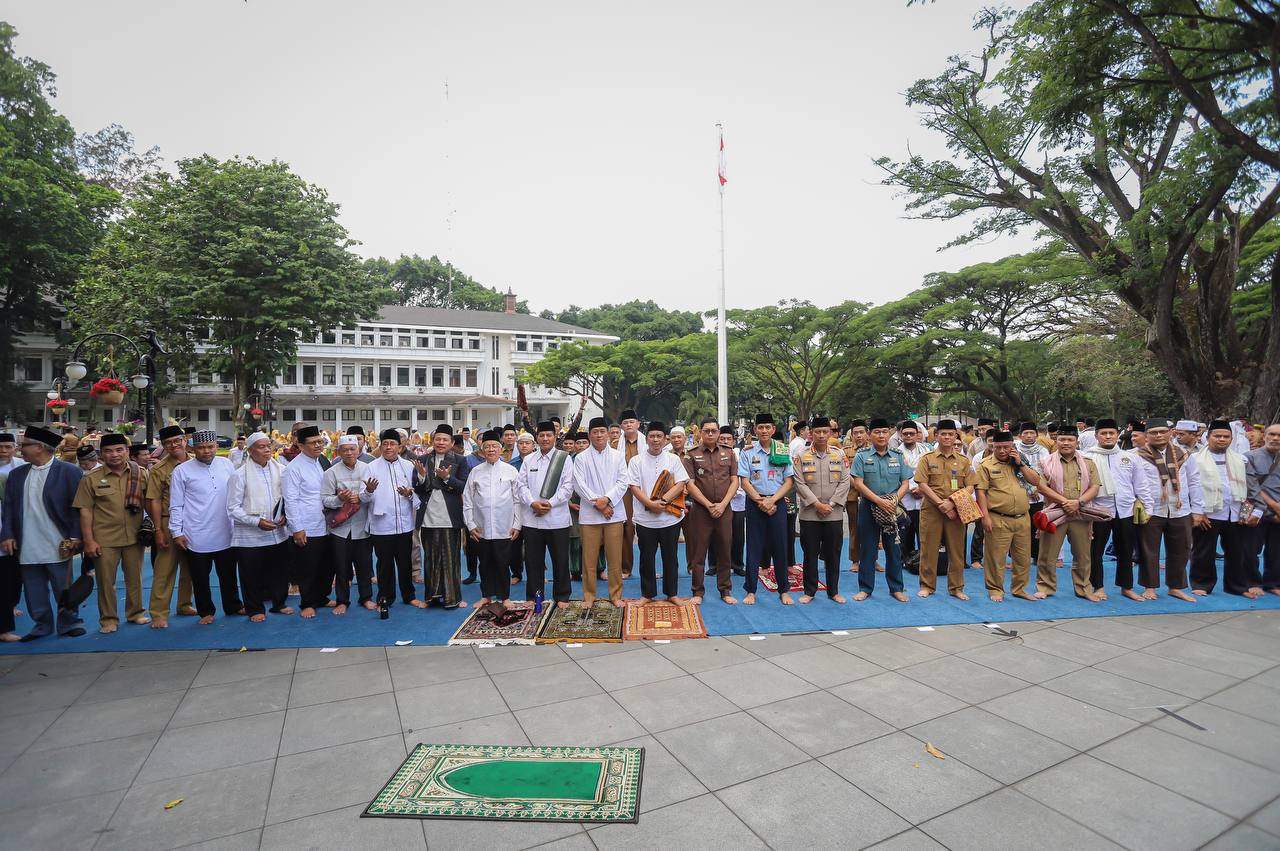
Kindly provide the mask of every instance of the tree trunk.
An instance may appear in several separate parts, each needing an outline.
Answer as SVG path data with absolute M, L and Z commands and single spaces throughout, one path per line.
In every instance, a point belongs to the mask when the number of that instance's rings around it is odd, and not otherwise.
M 1280 422 L 1280 253 L 1273 258 L 1270 285 L 1270 300 L 1271 310 L 1263 340 L 1263 351 L 1258 354 L 1260 366 L 1254 392 L 1242 404 L 1248 411 L 1251 421 L 1269 424 Z

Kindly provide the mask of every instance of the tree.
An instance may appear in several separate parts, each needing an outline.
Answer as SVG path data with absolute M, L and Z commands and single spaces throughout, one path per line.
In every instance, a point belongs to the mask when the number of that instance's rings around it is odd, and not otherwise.
M 48 99 L 55 95 L 55 77 L 49 67 L 33 59 L 17 56 L 14 50 L 15 28 L 0 20 L 0 418 L 17 413 L 20 401 L 19 388 L 13 384 L 15 342 L 38 326 L 55 326 L 61 312 L 57 301 L 73 285 L 80 268 L 102 234 L 106 216 L 118 197 L 111 189 L 87 182 L 76 168 L 74 130 L 68 121 L 53 109 Z
M 170 365 L 182 374 L 198 361 L 229 379 L 235 412 L 252 389 L 269 383 L 295 357 L 297 342 L 325 330 L 375 316 L 387 294 L 365 276 L 345 230 L 337 221 L 338 208 L 320 188 L 306 183 L 279 161 L 264 163 L 252 158 L 221 161 L 206 156 L 179 161 L 177 176 L 161 172 L 147 176 L 122 216 L 112 227 L 73 293 L 73 318 L 84 330 L 113 330 L 135 338 L 146 327 L 154 327 L 171 351 Z
M 409 306 L 421 306 L 489 311 L 504 311 L 505 297 L 501 292 L 480 284 L 448 263 L 435 256 L 425 259 L 416 255 L 402 255 L 395 261 L 378 258 L 364 260 L 364 268 L 370 278 L 391 294 L 389 303 Z M 517 313 L 529 313 L 527 302 L 519 300 L 516 307 Z
M 1142 346 L 1142 320 L 1126 307 L 1083 321 L 1067 335 L 1053 345 L 1045 380 L 1073 410 L 1121 418 L 1136 417 L 1142 419 L 1154 414 L 1166 415 L 1177 410 L 1178 398 L 1172 387 L 1162 374 L 1151 352 Z
M 580 308 L 573 305 L 558 314 L 543 315 L 559 321 L 618 337 L 623 340 L 667 340 L 703 331 L 703 322 L 698 313 L 687 311 L 667 311 L 651 300 L 634 300 L 620 305 L 607 304 L 592 308 Z
M 1280 193 L 1273 164 L 1199 112 L 1207 98 L 1188 99 L 1157 56 L 1138 47 L 1117 2 L 1066 4 L 1041 0 L 1020 13 L 985 11 L 975 25 L 986 33 L 987 45 L 977 57 L 952 57 L 942 75 L 915 83 L 907 102 L 921 109 L 923 126 L 943 136 L 951 156 L 936 161 L 915 154 L 900 163 L 881 157 L 886 183 L 904 190 L 909 208 L 925 218 L 974 220 L 973 227 L 957 243 L 1034 225 L 1065 244 L 1146 323 L 1146 343 L 1180 396 L 1186 413 L 1198 419 L 1246 408 L 1259 418 L 1274 415 L 1280 400 L 1280 256 L 1269 257 L 1269 280 L 1243 286 L 1265 291 L 1265 320 L 1244 326 L 1236 313 L 1240 257 L 1276 214 Z M 1274 44 L 1259 54 L 1237 32 L 1248 3 L 1221 4 L 1223 10 L 1189 22 L 1182 11 L 1200 15 L 1198 4 L 1157 4 L 1164 13 L 1139 20 L 1182 57 L 1184 69 L 1210 63 L 1223 71 L 1194 78 L 1202 94 L 1211 90 L 1227 118 L 1256 139 L 1274 144 L 1278 121 L 1267 67 L 1275 64 Z M 1228 65 L 1249 69 L 1227 74 Z M 1204 50 L 1204 59 L 1186 58 Z
M 727 311 L 726 319 L 729 336 L 730 376 L 746 372 L 754 378 L 760 393 L 757 401 L 780 407 L 778 414 L 792 414 L 806 420 L 830 397 L 849 364 L 868 349 L 870 341 L 859 332 L 864 326 L 856 321 L 865 313 L 867 305 L 849 300 L 831 308 L 819 308 L 805 301 L 791 300 L 774 307 Z
M 112 124 L 96 133 L 79 135 L 75 144 L 75 158 L 80 171 L 88 182 L 115 190 L 121 201 L 134 197 L 145 179 L 159 170 L 162 160 L 158 147 L 154 146 L 144 152 L 136 152 L 134 135 L 118 124 Z

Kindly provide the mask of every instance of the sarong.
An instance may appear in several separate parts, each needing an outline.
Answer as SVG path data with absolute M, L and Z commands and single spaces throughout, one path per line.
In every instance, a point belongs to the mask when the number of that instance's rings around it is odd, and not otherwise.
M 445 607 L 457 606 L 461 599 L 460 557 L 459 552 L 460 540 L 459 531 L 451 528 L 421 528 L 421 536 L 424 550 L 423 565 L 424 599 L 428 602 L 438 598 Z

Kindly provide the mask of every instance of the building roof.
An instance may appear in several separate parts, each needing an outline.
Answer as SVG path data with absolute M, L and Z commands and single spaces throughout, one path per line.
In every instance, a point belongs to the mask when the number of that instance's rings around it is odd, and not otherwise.
M 378 321 L 382 323 L 432 327 L 482 329 L 487 330 L 592 336 L 610 339 L 616 338 L 593 330 L 529 314 L 510 314 L 498 311 L 486 311 L 392 305 L 381 308 Z

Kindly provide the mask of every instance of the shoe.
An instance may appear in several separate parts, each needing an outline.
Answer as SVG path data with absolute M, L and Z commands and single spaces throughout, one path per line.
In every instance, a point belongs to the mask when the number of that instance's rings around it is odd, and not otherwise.
M 463 579 L 461 584 L 465 585 L 469 585 L 474 584 L 477 580 L 477 576 L 473 575 L 469 575 L 464 579 Z
M 732 572 L 735 576 L 744 577 L 746 576 L 746 572 L 744 567 L 733 567 Z
M 79 627 L 75 627 L 65 633 L 65 637 L 80 637 L 86 634 L 86 629 Z M 25 637 L 23 640 L 27 640 Z

